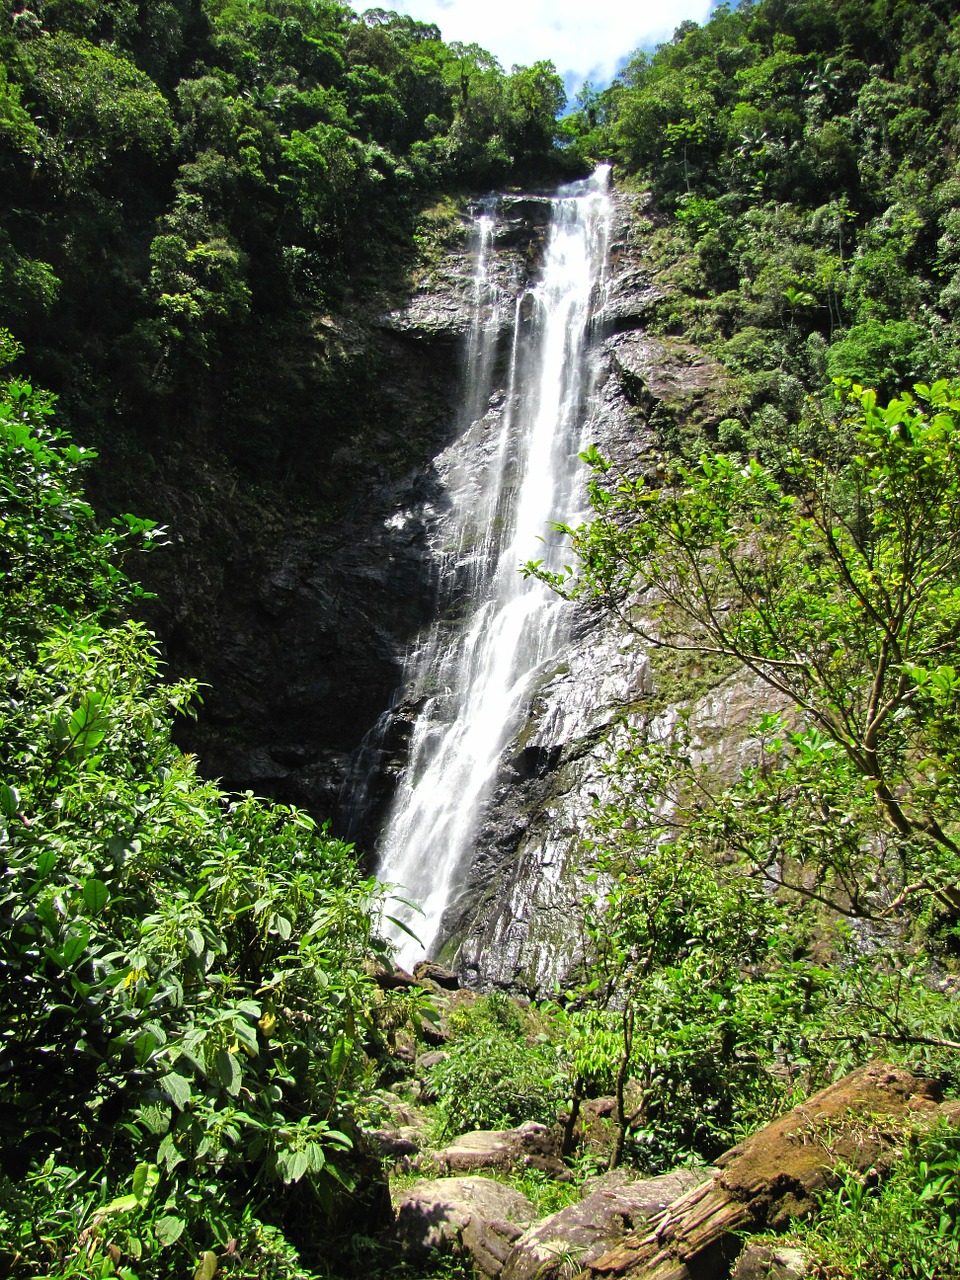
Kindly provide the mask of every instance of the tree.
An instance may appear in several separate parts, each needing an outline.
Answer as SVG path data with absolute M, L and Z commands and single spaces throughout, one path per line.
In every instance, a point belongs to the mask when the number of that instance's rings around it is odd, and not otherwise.
M 780 478 L 755 461 L 705 453 L 697 465 L 677 463 L 660 485 L 616 471 L 591 449 L 593 521 L 569 532 L 581 562 L 578 576 L 527 568 L 569 596 L 593 596 L 653 647 L 740 665 L 771 692 L 776 709 L 759 712 L 750 739 L 738 744 L 744 764 L 734 776 L 718 772 L 681 716 L 670 732 L 651 735 L 646 722 L 616 728 L 606 758 L 607 781 L 596 798 L 589 847 L 597 891 L 586 912 L 592 946 L 588 982 L 570 994 L 572 1024 L 590 1025 L 617 1098 L 615 1161 L 624 1151 L 650 1168 L 665 1168 L 691 1151 L 709 1159 L 799 1083 L 807 1090 L 882 1049 L 933 1071 L 954 1066 L 960 1044 L 953 1000 L 935 976 L 949 963 L 960 917 L 960 819 L 957 766 L 960 733 L 960 393 L 940 381 L 879 406 L 874 392 L 842 382 L 835 417 L 814 410 L 807 434 L 822 447 L 790 453 Z M 585 1080 L 576 1078 L 573 1103 L 583 1096 Z
M 880 814 L 895 856 L 887 871 L 888 912 L 918 895 L 931 896 L 951 911 L 960 911 L 960 839 L 956 764 L 960 747 L 960 449 L 959 389 L 939 381 L 879 405 L 874 392 L 843 382 L 836 388 L 840 412 L 834 421 L 816 414 L 824 448 L 820 455 L 789 454 L 786 486 L 758 462 L 705 453 L 697 466 L 679 464 L 661 487 L 614 472 L 594 450 L 585 455 L 596 473 L 590 489 L 596 519 L 571 533 L 581 564 L 579 580 L 552 579 L 564 591 L 597 596 L 652 645 L 735 659 L 784 699 L 825 756 L 836 753 L 850 770 L 846 782 Z

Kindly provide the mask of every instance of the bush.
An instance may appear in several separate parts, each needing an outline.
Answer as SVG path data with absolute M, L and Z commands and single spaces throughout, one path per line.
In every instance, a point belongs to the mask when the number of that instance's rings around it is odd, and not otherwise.
M 553 1124 L 563 1100 L 563 1076 L 559 1073 L 558 1052 L 543 1033 L 536 1034 L 531 1016 L 524 1016 L 519 1007 L 503 995 L 496 993 L 479 999 L 472 1008 L 460 1011 L 452 1020 L 453 1037 L 446 1058 L 431 1069 L 430 1082 L 437 1095 L 437 1121 L 440 1137 L 448 1137 L 475 1129 L 504 1127 L 530 1120 Z
M 896 387 L 914 381 L 919 375 L 916 350 L 925 337 L 923 329 L 910 321 L 890 321 L 868 320 L 851 328 L 846 335 L 831 346 L 827 354 L 827 369 L 831 377 L 843 377 L 891 393 Z
M 349 847 L 330 838 L 303 813 L 220 792 L 170 741 L 173 715 L 190 705 L 192 683 L 163 684 L 157 647 L 143 625 L 121 618 L 136 593 L 119 566 L 126 545 L 156 531 L 128 517 L 118 530 L 100 531 L 79 489 L 78 469 L 87 455 L 50 429 L 51 401 L 22 381 L 0 389 L 0 568 L 3 572 L 0 733 L 0 1263 L 19 1274 L 97 1275 L 135 1265 L 138 1280 L 192 1272 L 200 1258 L 240 1257 L 250 1276 L 314 1246 L 324 1215 L 356 1180 L 350 1107 L 367 1071 L 362 1045 L 380 998 L 364 967 L 381 950 L 370 925 L 377 888 L 359 875 Z

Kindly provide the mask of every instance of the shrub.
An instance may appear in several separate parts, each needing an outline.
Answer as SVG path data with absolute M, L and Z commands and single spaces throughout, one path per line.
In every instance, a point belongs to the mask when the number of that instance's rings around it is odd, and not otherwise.
M 441 1138 L 480 1128 L 498 1128 L 530 1120 L 553 1124 L 563 1099 L 563 1078 L 558 1071 L 558 1051 L 543 1033 L 535 1034 L 532 1018 L 502 994 L 496 993 L 480 999 L 472 1008 L 460 1011 L 451 1022 L 454 1033 L 446 1058 L 431 1069 L 430 1082 L 437 1095 L 437 1123 Z
M 189 706 L 193 684 L 162 682 L 157 648 L 144 626 L 121 617 L 136 593 L 119 566 L 130 540 L 156 531 L 129 517 L 118 530 L 100 530 L 79 489 L 78 470 L 86 454 L 50 429 L 51 401 L 22 381 L 0 390 L 0 563 L 5 579 L 0 621 L 6 643 L 0 667 L 0 1262 L 20 1274 L 96 1275 L 135 1265 L 138 1279 L 185 1274 L 205 1259 L 239 1255 L 251 1276 L 304 1248 L 356 1176 L 350 1106 L 367 1070 L 361 1047 L 379 997 L 364 968 L 380 947 L 370 925 L 376 886 L 359 875 L 349 847 L 329 837 L 305 814 L 222 793 L 170 741 L 173 715 Z
M 856 1174 L 846 1173 L 837 1192 L 825 1195 L 814 1223 L 801 1229 L 802 1242 L 818 1263 L 818 1275 L 830 1280 L 952 1280 L 960 1273 L 960 1129 L 943 1128 L 907 1149 L 889 1181 L 878 1189 Z

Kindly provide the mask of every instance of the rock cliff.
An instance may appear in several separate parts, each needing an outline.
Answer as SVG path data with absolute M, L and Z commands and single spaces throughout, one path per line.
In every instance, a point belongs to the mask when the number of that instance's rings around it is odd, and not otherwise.
M 183 734 L 184 745 L 199 754 L 204 770 L 227 783 L 302 805 L 354 840 L 368 861 L 396 780 L 417 708 L 400 700 L 404 654 L 431 615 L 436 587 L 436 548 L 449 498 L 450 471 L 480 466 L 505 393 L 496 390 L 469 430 L 463 431 L 461 359 L 472 316 L 471 267 L 464 232 L 421 274 L 410 297 L 369 316 L 353 336 L 376 372 L 377 396 L 365 440 L 346 440 L 331 453 L 323 487 L 342 491 L 338 515 L 230 502 L 227 480 L 212 467 L 208 483 L 175 513 L 177 543 L 158 574 L 165 610 L 158 619 L 176 668 L 198 670 L 211 687 L 198 723 Z M 603 789 L 604 742 L 617 720 L 669 725 L 669 708 L 652 704 L 659 680 L 644 649 L 588 605 L 579 605 L 563 662 L 544 675 L 520 731 L 504 756 L 494 796 L 485 811 L 469 876 L 443 922 L 441 955 L 470 983 L 537 992 L 569 972 L 580 954 L 579 910 L 585 890 L 583 840 L 593 796 Z M 720 368 L 686 341 L 651 337 L 643 328 L 664 287 L 647 265 L 645 249 L 651 225 L 643 196 L 619 195 L 616 204 L 609 273 L 593 324 L 593 384 L 583 438 L 627 471 L 656 466 L 670 431 L 715 423 L 723 416 L 724 382 Z M 536 196 L 501 197 L 490 285 L 515 298 L 538 269 L 550 202 Z M 712 738 L 741 727 L 751 713 L 752 693 L 731 678 L 696 709 L 693 720 L 713 727 Z M 506 374 L 506 349 L 497 356 Z

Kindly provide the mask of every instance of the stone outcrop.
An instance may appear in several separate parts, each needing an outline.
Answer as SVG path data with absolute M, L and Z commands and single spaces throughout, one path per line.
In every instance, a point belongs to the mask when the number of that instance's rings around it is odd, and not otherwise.
M 716 361 L 694 346 L 675 338 L 657 338 L 641 332 L 621 338 L 610 346 L 613 364 L 620 382 L 632 403 L 649 411 L 659 405 L 687 420 L 695 416 L 701 420 L 717 420 L 724 395 L 726 376 Z
M 662 1212 L 671 1201 L 711 1176 L 705 1171 L 680 1170 L 657 1178 L 634 1181 L 623 1179 L 613 1183 L 600 1180 L 579 1203 L 570 1205 L 530 1228 L 517 1240 L 504 1266 L 503 1280 L 566 1280 L 612 1247 L 618 1238 Z
M 939 1095 L 935 1083 L 879 1061 L 862 1068 L 810 1098 L 719 1158 L 715 1177 L 683 1194 L 646 1228 L 635 1231 L 590 1264 L 589 1273 L 594 1279 L 624 1277 L 630 1280 L 723 1280 L 741 1249 L 740 1236 L 751 1232 L 785 1230 L 793 1217 L 813 1210 L 819 1194 L 833 1184 L 835 1167 L 841 1162 L 854 1171 L 879 1175 L 892 1164 L 905 1131 L 937 1118 Z
M 481 1170 L 505 1172 L 527 1168 L 532 1168 L 548 1173 L 559 1180 L 568 1181 L 571 1176 L 559 1157 L 557 1136 L 546 1126 L 529 1120 L 515 1129 L 494 1131 L 474 1131 L 460 1136 L 436 1153 L 436 1163 L 450 1174 L 470 1173 Z
M 421 985 L 430 986 L 446 990 L 457 990 L 460 986 L 460 981 L 456 974 L 440 965 L 429 961 L 422 961 L 414 966 L 414 977 Z
M 395 1205 L 396 1218 L 395 1237 L 406 1255 L 414 1260 L 423 1259 L 431 1250 L 445 1246 L 457 1248 L 469 1254 L 479 1272 L 493 1280 L 499 1276 L 512 1246 L 535 1216 L 532 1204 L 515 1189 L 485 1177 L 451 1177 L 419 1181 L 397 1198 Z
M 749 1244 L 739 1257 L 731 1275 L 731 1280 L 805 1280 L 811 1273 L 809 1259 L 803 1250 L 792 1247 Z

